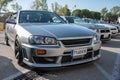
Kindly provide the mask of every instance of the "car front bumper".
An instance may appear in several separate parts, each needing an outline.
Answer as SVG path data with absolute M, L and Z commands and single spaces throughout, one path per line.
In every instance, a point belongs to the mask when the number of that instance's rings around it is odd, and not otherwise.
M 100 37 L 101 41 L 110 41 L 111 39 L 111 34 L 109 33 L 100 33 Z
M 118 30 L 111 30 L 111 35 L 112 37 L 118 35 Z
M 24 57 L 23 62 L 28 65 L 32 67 L 59 67 L 72 65 L 84 63 L 96 60 L 96 59 L 100 58 L 101 53 L 100 55 L 101 42 L 97 42 L 99 43 L 83 46 L 72 47 L 56 46 L 39 46 L 26 44 L 22 44 L 23 55 Z M 81 48 L 85 48 L 87 49 L 87 53 L 84 55 L 79 56 L 76 58 L 75 59 L 72 55 L 71 57 L 71 52 L 72 50 L 81 49 Z M 46 54 L 44 55 L 38 55 L 36 54 L 36 50 L 40 49 L 38 50 L 42 49 L 40 50 L 46 50 Z

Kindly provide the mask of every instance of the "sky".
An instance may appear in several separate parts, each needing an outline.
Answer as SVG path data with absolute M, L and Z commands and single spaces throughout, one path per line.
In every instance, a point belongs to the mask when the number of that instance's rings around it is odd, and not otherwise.
M 63 6 L 67 4 L 70 10 L 79 9 L 88 9 L 92 11 L 99 11 L 99 13 L 101 9 L 105 7 L 109 10 L 114 6 L 120 6 L 120 0 L 47 0 L 48 8 L 50 11 L 51 9 L 51 3 L 55 3 L 56 2 L 61 5 Z M 16 2 L 14 1 L 18 2 L 20 6 L 21 5 L 23 10 L 30 9 L 30 7 L 32 4 L 34 0 L 18 0 L 13 1 L 15 2 L 11 2 L 8 7 L 9 10 L 12 10 L 10 6 L 10 5 L 15 3 Z M 74 7 L 76 4 L 76 8 Z

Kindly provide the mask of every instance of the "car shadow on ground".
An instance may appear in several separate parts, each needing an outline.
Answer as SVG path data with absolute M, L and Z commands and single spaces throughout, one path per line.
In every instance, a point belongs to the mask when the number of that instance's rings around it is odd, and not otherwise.
M 12 62 L 12 59 L 6 58 L 8 57 L 0 56 L 0 80 L 14 80 L 14 78 L 18 76 L 24 74 L 19 70 L 18 70 Z M 23 66 L 21 67 L 23 67 L 30 70 L 31 68 L 29 66 L 25 65 Z M 31 80 L 34 79 L 29 77 L 29 79 L 26 74 L 24 77 L 27 77 L 28 80 Z M 18 80 L 17 78 L 16 80 Z M 21 80 L 20 78 L 19 80 Z
M 15 74 L 15 72 L 20 72 L 20 71 L 16 69 L 12 62 L 12 60 L 6 57 L 2 56 L 0 56 L 0 80 L 1 80 L 13 74 Z

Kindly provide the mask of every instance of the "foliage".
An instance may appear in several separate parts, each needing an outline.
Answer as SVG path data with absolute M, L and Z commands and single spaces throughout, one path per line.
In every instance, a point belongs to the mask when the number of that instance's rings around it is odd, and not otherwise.
M 116 21 L 118 17 L 119 15 L 120 17 L 120 6 L 114 6 L 114 7 L 110 9 L 110 11 L 107 10 L 107 8 L 103 8 L 101 11 L 101 15 L 103 20 L 106 20 L 110 22 L 111 21 Z
M 120 6 L 115 6 L 109 10 L 106 8 L 101 9 L 101 10 L 100 12 L 92 11 L 91 11 L 87 9 L 75 9 L 72 13 L 73 16 L 77 16 L 83 18 L 89 18 L 96 19 L 100 19 L 102 18 L 103 20 L 116 21 L 119 16 L 120 18 Z M 51 4 L 52 8 L 52 11 L 60 15 L 61 16 L 70 16 L 71 14 L 71 12 L 68 6 L 67 5 L 63 6 L 60 5 L 56 2 Z M 32 9 L 37 10 L 43 10 L 48 11 L 48 9 L 47 0 L 34 0 L 33 3 L 33 5 L 31 7 Z M 8 4 L 9 3 L 15 0 L 0 0 L 0 12 L 3 11 L 8 11 L 6 8 L 6 7 Z M 22 9 L 22 7 L 17 3 L 13 4 L 11 6 L 14 11 L 17 11 Z
M 60 8 L 57 14 L 59 14 L 61 16 L 70 16 L 71 15 L 70 8 L 69 10 L 67 5 L 65 5 L 65 6 Z
M 2 11 L 6 11 L 6 6 L 9 4 L 7 3 L 14 1 L 12 0 L 0 0 L 0 13 Z
M 72 14 L 74 16 L 81 17 L 81 10 L 79 9 L 77 9 L 73 11 Z
M 115 15 L 116 15 L 120 14 L 120 6 L 114 6 L 111 10 L 110 12 Z
M 83 18 L 89 18 L 90 16 L 90 11 L 87 9 L 82 9 L 81 12 Z
M 101 18 L 101 16 L 100 12 L 90 11 L 86 9 L 81 9 L 83 10 L 77 9 L 73 11 L 72 14 L 73 16 L 77 16 L 82 18 L 86 18 L 99 19 Z
M 106 15 L 105 21 L 106 20 L 110 22 L 111 21 L 116 21 L 118 17 L 117 15 L 113 14 L 110 12 L 109 11 Z
M 13 10 L 17 12 L 22 9 L 22 5 L 21 7 L 18 3 L 14 3 L 16 4 L 12 4 L 11 6 Z
M 31 8 L 35 10 L 41 10 L 48 11 L 47 0 L 35 0 L 33 3 L 33 4 Z
M 99 20 L 101 17 L 101 16 L 100 12 L 90 11 L 90 17 L 88 18 L 97 19 Z
M 107 8 L 103 8 L 102 10 L 101 8 L 101 15 L 104 20 L 105 17 L 108 12 Z
M 58 12 L 61 7 L 61 5 L 60 5 L 56 2 L 51 4 L 52 8 L 52 11 L 56 13 Z

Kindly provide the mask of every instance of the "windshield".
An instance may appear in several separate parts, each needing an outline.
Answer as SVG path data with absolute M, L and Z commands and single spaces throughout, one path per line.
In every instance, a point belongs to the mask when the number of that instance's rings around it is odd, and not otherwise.
M 56 14 L 51 12 L 43 11 L 21 11 L 20 14 L 19 19 L 19 23 L 65 23 L 65 21 Z

